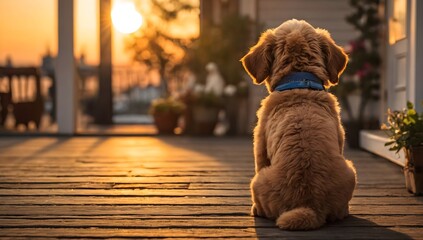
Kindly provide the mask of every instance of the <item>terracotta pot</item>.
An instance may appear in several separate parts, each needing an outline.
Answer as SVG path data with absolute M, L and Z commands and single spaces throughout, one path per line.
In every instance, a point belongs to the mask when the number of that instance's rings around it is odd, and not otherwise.
M 192 115 L 193 113 L 193 129 L 192 133 L 196 135 L 213 135 L 215 127 L 216 127 L 218 120 L 218 115 L 220 110 L 217 108 L 209 108 L 201 106 L 195 106 L 194 105 Z
M 419 146 L 417 147 L 412 147 L 408 150 L 405 150 L 406 162 L 404 169 L 404 173 L 406 185 L 407 190 L 411 193 L 418 195 L 423 195 L 423 146 Z
M 177 126 L 178 122 L 179 115 L 171 112 L 161 112 L 153 114 L 154 122 L 157 129 L 160 134 L 174 134 L 174 131 Z

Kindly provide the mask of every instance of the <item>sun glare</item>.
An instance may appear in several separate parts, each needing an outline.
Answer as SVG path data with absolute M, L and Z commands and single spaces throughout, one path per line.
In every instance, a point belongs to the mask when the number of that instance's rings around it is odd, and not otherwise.
M 120 32 L 126 34 L 132 33 L 138 30 L 142 24 L 143 19 L 142 18 L 141 14 L 137 11 L 134 4 L 130 2 L 123 2 L 119 3 L 116 3 L 113 7 L 111 14 L 112 20 L 112 22 L 116 29 Z

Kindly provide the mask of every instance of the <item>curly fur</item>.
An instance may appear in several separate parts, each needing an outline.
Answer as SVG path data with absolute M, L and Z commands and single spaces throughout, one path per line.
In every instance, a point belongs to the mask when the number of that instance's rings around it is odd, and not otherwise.
M 345 68 L 348 58 L 341 48 L 335 44 L 326 30 L 316 29 L 306 22 L 293 19 L 263 33 L 259 41 L 241 61 L 254 82 L 258 84 L 265 82 L 270 95 L 262 101 L 261 107 L 257 113 L 258 123 L 254 131 L 255 175 L 251 182 L 252 204 L 252 215 L 274 219 L 280 228 L 290 230 L 301 230 L 316 229 L 324 225 L 327 220 L 332 221 L 345 218 L 349 213 L 348 203 L 352 197 L 356 182 L 356 174 L 352 163 L 343 157 L 344 131 L 340 122 L 339 105 L 335 96 L 327 92 L 304 89 L 297 89 L 279 92 L 272 91 L 282 77 L 294 71 L 311 72 L 320 78 L 326 87 L 337 84 L 340 75 Z

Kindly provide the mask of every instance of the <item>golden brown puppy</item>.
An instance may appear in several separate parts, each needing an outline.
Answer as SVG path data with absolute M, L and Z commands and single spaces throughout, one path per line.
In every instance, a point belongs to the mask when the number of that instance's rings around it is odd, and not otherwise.
M 341 48 L 335 44 L 326 30 L 314 28 L 306 22 L 293 19 L 285 22 L 278 27 L 264 32 L 258 42 L 241 61 L 244 67 L 257 85 L 265 82 L 270 95 L 262 101 L 262 105 L 257 113 L 258 123 L 254 131 L 254 150 L 256 174 L 251 183 L 251 191 L 253 203 L 252 210 L 253 215 L 276 220 L 276 224 L 282 229 L 295 230 L 317 229 L 327 222 L 345 218 L 349 212 L 348 203 L 352 196 L 356 183 L 355 169 L 350 161 L 346 160 L 343 155 L 344 131 L 340 121 L 338 100 L 324 89 L 337 84 L 340 75 L 345 68 L 348 58 Z

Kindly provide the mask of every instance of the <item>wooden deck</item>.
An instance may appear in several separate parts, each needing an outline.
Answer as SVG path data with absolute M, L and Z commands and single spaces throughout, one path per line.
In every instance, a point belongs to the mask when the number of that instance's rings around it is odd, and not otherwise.
M 365 152 L 346 150 L 346 154 L 355 164 L 358 170 L 359 184 L 351 204 L 351 216 L 344 221 L 328 225 L 320 230 L 291 232 L 279 230 L 271 221 L 249 216 L 250 204 L 249 182 L 253 174 L 252 144 L 250 139 L 168 137 L 164 138 L 142 137 L 74 137 L 70 138 L 28 137 L 2 137 L 0 143 L 0 238 L 100 238 L 105 237 L 128 238 L 207 238 L 342 239 L 423 239 L 423 197 L 414 197 L 406 192 L 400 167 Z

